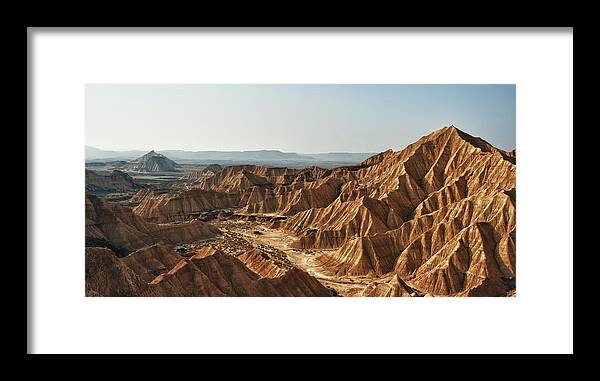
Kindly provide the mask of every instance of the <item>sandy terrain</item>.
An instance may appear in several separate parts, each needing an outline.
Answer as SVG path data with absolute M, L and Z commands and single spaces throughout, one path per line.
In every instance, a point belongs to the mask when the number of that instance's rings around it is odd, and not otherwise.
M 253 247 L 258 248 L 262 251 L 266 251 L 270 254 L 276 253 L 279 257 L 283 256 L 294 266 L 307 272 L 316 278 L 324 285 L 335 289 L 340 296 L 353 296 L 361 293 L 371 283 L 375 281 L 385 283 L 390 280 L 391 276 L 380 278 L 361 276 L 347 276 L 334 278 L 326 274 L 324 270 L 315 260 L 315 255 L 326 250 L 308 250 L 291 248 L 290 244 L 294 241 L 294 237 L 279 229 L 270 229 L 259 223 L 239 220 L 229 220 L 225 221 L 210 221 L 224 233 L 222 237 L 213 240 L 197 243 L 190 251 L 190 255 L 197 249 L 207 245 L 212 245 L 233 256 L 239 256 Z

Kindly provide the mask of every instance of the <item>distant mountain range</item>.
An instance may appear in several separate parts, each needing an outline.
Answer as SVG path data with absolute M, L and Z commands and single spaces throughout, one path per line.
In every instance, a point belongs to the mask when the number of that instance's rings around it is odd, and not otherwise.
M 85 158 L 86 162 L 101 161 L 118 161 L 122 160 L 127 161 L 136 159 L 141 156 L 148 152 L 146 151 L 137 150 L 119 151 L 104 150 L 89 146 L 85 145 Z
M 291 163 L 299 163 L 316 164 L 321 163 L 356 164 L 376 154 L 374 153 L 359 153 L 337 152 L 310 154 L 305 154 L 275 150 L 228 151 L 195 151 L 173 150 L 162 150 L 157 152 L 174 161 L 180 164 L 222 164 L 226 165 L 237 164 L 255 164 L 276 163 L 281 162 L 282 164 Z M 147 153 L 146 151 L 137 150 L 121 151 L 102 150 L 91 146 L 85 146 L 85 162 L 102 162 L 123 160 L 128 161 L 134 160 Z

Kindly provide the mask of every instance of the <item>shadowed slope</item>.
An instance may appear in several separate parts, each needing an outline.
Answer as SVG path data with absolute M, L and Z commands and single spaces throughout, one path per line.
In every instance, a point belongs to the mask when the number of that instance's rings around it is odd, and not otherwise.
M 156 277 L 150 284 L 154 288 L 158 288 L 161 293 L 176 296 L 333 296 L 332 291 L 320 284 L 315 278 L 300 270 L 292 268 L 279 277 L 271 278 L 263 278 L 246 267 L 240 260 L 210 247 L 206 247 L 190 258 L 182 260 L 169 271 Z
M 309 210 L 295 215 L 287 220 L 284 227 L 300 237 L 296 246 L 315 249 L 341 248 L 336 250 L 319 254 L 317 258 L 327 273 L 335 276 L 352 275 L 383 275 L 394 271 L 408 284 L 424 293 L 439 295 L 502 295 L 515 286 L 515 190 L 516 168 L 513 157 L 478 138 L 474 138 L 453 127 L 447 127 L 422 138 L 402 151 L 387 151 L 366 160 L 363 164 L 368 166 L 354 172 L 355 181 L 347 182 L 336 200 L 325 208 Z
M 220 232 L 217 228 L 207 223 L 197 220 L 176 224 L 158 224 L 147 221 L 134 214 L 131 209 L 117 204 L 107 202 L 95 196 L 86 195 L 86 208 L 85 213 L 86 221 L 85 230 L 87 246 L 107 246 L 119 251 L 130 252 L 161 241 L 172 244 L 185 243 L 217 236 Z

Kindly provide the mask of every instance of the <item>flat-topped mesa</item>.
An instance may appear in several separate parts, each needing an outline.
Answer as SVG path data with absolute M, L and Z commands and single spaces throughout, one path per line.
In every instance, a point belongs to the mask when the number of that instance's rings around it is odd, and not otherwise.
M 152 150 L 146 154 L 132 161 L 124 166 L 123 169 L 133 172 L 151 173 L 154 172 L 177 172 L 180 168 L 179 164 L 163 155 Z

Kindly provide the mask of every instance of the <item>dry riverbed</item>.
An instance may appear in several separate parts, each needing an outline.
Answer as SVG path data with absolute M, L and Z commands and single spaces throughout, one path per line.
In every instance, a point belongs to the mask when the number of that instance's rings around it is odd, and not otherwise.
M 278 229 L 270 229 L 258 222 L 239 220 L 227 220 L 223 221 L 210 221 L 224 233 L 220 238 L 196 244 L 194 248 L 199 248 L 205 245 L 212 245 L 233 256 L 239 256 L 254 247 L 271 254 L 274 252 L 288 258 L 283 262 L 290 263 L 296 267 L 305 271 L 319 280 L 323 285 L 335 289 L 340 296 L 358 296 L 375 281 L 386 283 L 390 277 L 382 278 L 377 278 L 365 276 L 355 276 L 333 277 L 326 274 L 326 270 L 317 262 L 316 257 L 320 254 L 332 250 L 313 250 L 297 249 L 289 247 L 295 238 L 288 233 Z

